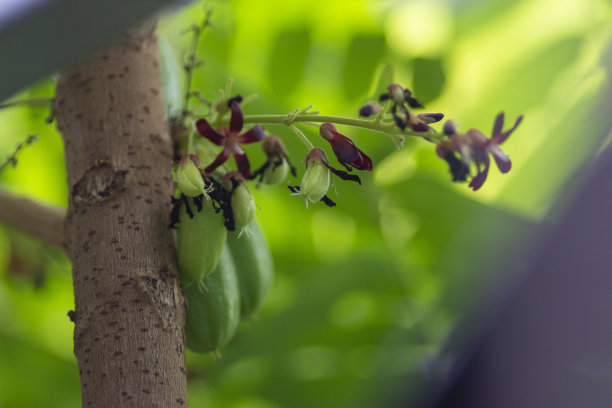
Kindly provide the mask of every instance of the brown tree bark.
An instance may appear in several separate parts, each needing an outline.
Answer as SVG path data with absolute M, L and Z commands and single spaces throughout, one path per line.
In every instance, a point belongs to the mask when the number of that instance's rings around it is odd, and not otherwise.
M 76 309 L 70 316 L 75 322 L 74 351 L 78 361 L 83 407 L 167 407 L 187 405 L 184 353 L 184 325 L 185 303 L 177 276 L 173 237 L 169 228 L 172 147 L 165 123 L 154 24 L 148 23 L 114 45 L 62 75 L 58 83 L 54 109 L 58 128 L 63 134 L 70 196 L 65 228 L 72 265 Z

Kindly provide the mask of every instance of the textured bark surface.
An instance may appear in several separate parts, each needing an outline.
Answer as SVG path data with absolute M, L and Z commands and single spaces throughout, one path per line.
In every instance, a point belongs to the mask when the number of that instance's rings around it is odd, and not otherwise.
M 54 106 L 58 128 L 63 133 L 70 198 L 65 229 L 72 261 L 76 311 L 70 317 L 75 321 L 74 350 L 78 361 L 84 407 L 167 407 L 187 405 L 184 357 L 184 322 L 185 304 L 178 280 L 172 233 L 168 229 L 171 193 L 171 144 L 164 120 L 161 83 L 158 66 L 158 50 L 153 25 L 149 24 L 98 55 L 63 74 L 58 84 Z

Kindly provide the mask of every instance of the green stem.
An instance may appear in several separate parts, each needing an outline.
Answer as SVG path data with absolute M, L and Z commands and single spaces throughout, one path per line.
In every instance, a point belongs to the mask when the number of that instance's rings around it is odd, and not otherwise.
M 187 154 L 195 154 L 194 143 L 194 130 L 195 124 L 191 124 L 188 135 L 187 142 Z
M 294 125 L 292 124 L 291 124 L 287 126 L 300 138 L 300 139 L 306 146 L 309 150 L 311 150 L 315 148 L 314 146 L 302 131 Z
M 440 141 L 442 137 L 435 133 L 429 133 L 415 132 L 410 130 L 402 131 L 393 123 L 388 123 L 380 121 L 349 118 L 337 116 L 330 116 L 314 114 L 298 114 L 294 115 L 244 115 L 244 124 L 266 124 L 290 126 L 294 123 L 302 123 L 309 124 L 330 122 L 336 124 L 358 127 L 375 131 L 389 135 L 399 148 L 402 146 L 405 136 L 412 136 L 421 137 L 436 142 Z M 215 123 L 215 126 L 221 125 L 226 123 Z M 218 122 L 227 122 L 225 120 Z

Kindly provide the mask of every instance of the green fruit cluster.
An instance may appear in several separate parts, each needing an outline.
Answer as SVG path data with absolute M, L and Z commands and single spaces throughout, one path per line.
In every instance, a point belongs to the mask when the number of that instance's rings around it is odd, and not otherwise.
M 234 231 L 227 232 L 223 224 L 223 218 L 212 209 L 212 205 L 205 202 L 202 209 L 191 218 L 182 209 L 177 234 L 177 253 L 182 286 L 188 303 L 185 328 L 187 346 L 194 351 L 204 353 L 217 351 L 231 340 L 236 333 L 240 320 L 249 318 L 259 309 L 271 285 L 273 276 L 273 267 L 271 255 L 264 236 L 256 220 L 252 220 L 248 227 L 251 232 L 240 235 Z

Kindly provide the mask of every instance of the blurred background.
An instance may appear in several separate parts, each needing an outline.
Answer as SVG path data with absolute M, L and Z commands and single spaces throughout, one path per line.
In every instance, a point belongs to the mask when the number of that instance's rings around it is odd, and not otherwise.
M 245 114 L 283 113 L 312 104 L 324 114 L 356 117 L 358 108 L 373 97 L 377 73 L 387 64 L 393 67 L 394 81 L 409 87 L 429 112 L 442 112 L 464 131 L 473 127 L 489 135 L 497 112 L 504 111 L 509 124 L 522 113 L 526 119 L 502 147 L 514 161 L 511 172 L 502 176 L 494 166 L 484 187 L 475 194 L 465 185 L 451 183 L 447 164 L 435 155 L 434 144 L 410 139 L 400 151 L 387 136 L 340 126 L 374 162 L 374 172 L 361 175 L 363 186 L 337 181 L 334 209 L 318 204 L 306 209 L 303 200 L 290 196 L 285 188 L 261 188 L 255 192 L 259 219 L 267 235 L 276 265 L 275 281 L 257 320 L 244 324 L 233 342 L 222 350 L 222 359 L 187 353 L 190 405 L 195 406 L 243 408 L 385 406 L 404 398 L 418 399 L 446 369 L 435 357 L 458 322 L 528 263 L 532 243 L 563 207 L 564 199 L 573 189 L 572 176 L 608 143 L 612 120 L 609 114 L 612 4 L 602 0 L 434 0 L 404 1 L 237 0 L 212 2 L 214 27 L 204 33 L 198 52 L 206 63 L 196 72 L 194 86 L 211 100 L 232 76 L 236 93 L 258 93 L 259 99 L 245 106 Z M 80 406 L 80 392 L 76 362 L 72 352 L 72 324 L 65 313 L 74 307 L 69 262 L 60 251 L 7 228 L 0 231 L 0 407 Z M 54 126 L 44 125 L 49 112 L 38 107 L 0 110 L 0 158 L 10 153 L 28 134 L 37 133 L 40 141 L 18 154 L 19 164 L 0 173 L 2 188 L 49 204 L 68 204 L 61 138 Z M 164 13 L 159 26 L 165 58 L 165 86 L 170 96 L 182 82 L 169 58 L 174 53 L 179 60 L 190 44 L 184 31 L 204 17 L 203 3 L 198 2 Z M 285 127 L 266 127 L 283 138 L 300 174 L 306 149 Z M 54 91 L 53 77 L 30 87 L 14 98 L 51 97 Z M 246 147 L 252 163 L 264 161 L 259 145 Z M 327 148 L 310 128 L 303 128 L 317 146 Z

